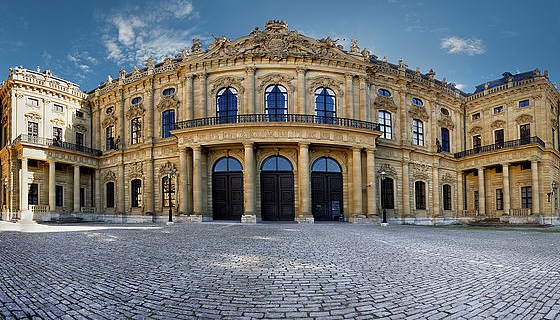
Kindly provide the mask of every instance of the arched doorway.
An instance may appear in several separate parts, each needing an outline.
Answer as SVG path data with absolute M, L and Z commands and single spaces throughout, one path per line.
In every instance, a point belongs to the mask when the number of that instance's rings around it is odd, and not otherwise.
M 281 156 L 271 156 L 264 161 L 261 167 L 261 202 L 262 212 L 261 217 L 263 221 L 294 221 L 295 216 L 294 203 L 294 179 L 293 168 L 289 160 Z
M 311 177 L 312 183 L 312 210 L 315 221 L 343 221 L 343 216 L 342 203 L 343 197 L 343 188 L 342 171 L 340 166 L 336 161 L 331 158 L 325 157 L 321 157 L 314 162 L 312 166 L 312 173 Z
M 243 213 L 244 198 L 242 165 L 239 161 L 231 157 L 223 157 L 215 163 L 212 176 L 213 216 L 213 220 L 240 220 Z

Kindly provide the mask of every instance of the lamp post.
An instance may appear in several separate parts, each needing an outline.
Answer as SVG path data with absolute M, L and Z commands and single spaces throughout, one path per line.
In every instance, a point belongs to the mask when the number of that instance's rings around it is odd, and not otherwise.
M 168 197 L 169 213 L 169 217 L 168 224 L 172 224 L 173 223 L 172 216 L 172 197 L 171 199 L 172 193 L 172 182 L 173 172 L 171 169 L 167 172 L 168 184 Z
M 387 174 L 385 170 L 383 168 L 381 172 L 380 171 L 381 179 L 381 189 L 380 187 L 381 193 L 381 197 L 382 217 L 382 221 L 381 226 L 387 226 L 386 214 L 385 201 L 386 200 L 384 196 L 383 183 L 385 180 Z

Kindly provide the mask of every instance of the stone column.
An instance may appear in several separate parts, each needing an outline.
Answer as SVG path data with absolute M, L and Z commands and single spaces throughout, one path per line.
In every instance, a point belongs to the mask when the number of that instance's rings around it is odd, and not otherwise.
M 145 139 L 143 139 L 144 142 L 152 144 L 154 136 L 154 95 L 154 82 L 152 78 L 150 78 L 147 80 L 149 88 L 148 94 L 146 96 L 146 103 L 145 101 L 146 109 L 145 116 L 142 124 L 145 129 L 146 134 Z
M 303 114 L 307 114 L 306 101 L 306 74 L 307 70 L 304 68 L 297 68 L 297 74 L 298 80 L 297 87 L 298 93 L 296 107 L 296 113 Z
M 144 207 L 144 212 L 150 214 L 155 214 L 155 208 L 154 199 L 155 195 L 154 191 L 155 187 L 154 174 L 154 163 L 153 156 L 150 151 L 150 158 L 146 160 L 146 180 L 143 186 L 144 193 L 143 197 Z
M 486 215 L 486 207 L 485 196 L 486 198 L 485 187 L 484 168 L 478 168 L 478 176 L 479 206 L 479 215 Z
M 55 161 L 51 160 L 48 161 L 49 165 L 49 185 L 48 183 L 49 188 L 48 193 L 49 191 L 49 210 L 51 211 L 55 211 L 56 203 L 56 174 L 55 165 L 56 165 Z
M 541 214 L 540 201 L 539 180 L 538 165 L 538 161 L 536 160 L 531 161 L 532 184 L 532 210 L 531 214 L 533 215 L 537 215 Z
M 203 215 L 203 201 L 202 178 L 202 157 L 201 146 L 192 146 L 193 152 L 193 206 L 194 214 L 199 215 Z
M 439 177 L 439 163 L 434 163 L 433 167 L 432 168 L 432 215 L 437 215 L 441 213 L 440 208 L 440 195 L 442 192 L 441 188 L 440 190 Z
M 256 68 L 254 67 L 247 67 L 245 69 L 247 76 L 247 88 L 246 92 L 247 100 L 246 109 L 242 112 L 244 112 L 248 114 L 253 114 L 257 113 L 256 110 L 255 87 L 255 80 Z
M 359 114 L 359 119 L 363 121 L 367 121 L 368 120 L 367 113 L 369 108 L 366 104 L 366 80 L 365 76 L 360 76 L 359 79 L 359 105 L 357 106 L 358 110 L 357 111 Z
M 341 116 L 344 118 L 348 118 L 352 119 L 354 118 L 353 107 L 354 102 L 353 87 L 353 75 L 349 74 L 346 74 L 345 77 L 346 80 L 345 85 L 345 93 L 344 95 L 345 99 L 345 103 L 344 114 Z
M 376 204 L 376 181 L 375 168 L 375 164 L 374 149 L 367 149 L 366 152 L 367 156 L 366 160 L 367 164 L 367 187 L 368 185 L 367 194 L 367 208 L 368 206 L 367 215 L 369 217 L 371 217 L 377 213 Z
M 353 216 L 363 215 L 362 208 L 362 172 L 361 149 L 354 147 L 352 150 L 353 157 L 352 165 L 352 169 L 353 175 L 352 173 L 353 196 Z
M 187 150 L 186 157 L 186 163 L 187 165 L 186 170 L 186 175 L 187 183 L 185 186 L 187 194 L 187 211 L 185 211 L 189 214 L 193 213 L 193 158 L 192 153 Z
M 245 170 L 244 174 L 244 178 L 245 200 L 244 198 L 245 206 L 244 215 L 249 216 L 256 216 L 256 200 L 255 183 L 256 175 L 255 177 L 256 169 L 255 165 L 254 144 L 251 142 L 247 143 L 244 143 Z
M 123 163 L 121 158 L 121 163 L 116 171 L 118 171 L 116 187 L 117 191 L 116 200 L 116 213 L 121 214 L 125 214 L 126 202 L 125 204 L 126 199 L 125 176 L 126 170 L 124 162 Z
M 187 163 L 187 151 L 185 147 L 181 147 L 179 151 L 179 185 L 175 188 L 180 193 L 179 204 L 180 202 L 179 210 L 181 213 L 186 214 L 188 213 L 188 186 Z
M 403 211 L 403 215 L 407 216 L 410 215 L 410 197 L 409 168 L 408 159 L 403 159 L 402 168 L 402 199 Z
M 464 203 L 463 178 L 463 173 L 464 172 L 461 171 L 457 172 L 457 189 L 456 193 L 457 193 L 456 197 L 457 201 L 456 204 L 457 211 L 457 215 L 462 215 L 464 207 Z
M 309 160 L 309 143 L 299 143 L 298 169 L 299 191 L 299 209 L 301 217 L 308 217 L 312 216 L 311 205 L 310 175 Z
M 184 97 L 184 112 L 182 120 L 184 119 L 189 120 L 194 119 L 194 109 L 193 104 L 194 106 L 193 97 L 193 76 L 194 75 L 190 74 L 185 77 L 186 79 L 186 83 Z
M 198 74 L 200 84 L 199 85 L 200 89 L 199 96 L 200 105 L 196 109 L 200 112 L 198 116 L 200 118 L 204 118 L 208 117 L 207 95 L 207 74 L 203 72 Z
M 21 168 L 20 189 L 20 211 L 24 211 L 28 210 L 28 178 L 27 180 L 28 172 L 28 162 L 27 164 L 28 159 L 26 157 L 22 157 L 21 162 Z
M 509 164 L 503 164 L 502 166 L 503 180 L 503 214 L 505 215 L 509 215 L 509 212 L 511 208 L 510 195 L 509 171 Z
M 80 208 L 80 166 L 78 165 L 74 165 L 73 190 L 73 212 L 78 213 L 81 211 Z
M 102 209 L 102 202 L 101 200 L 105 197 L 102 197 L 101 193 L 102 188 L 101 187 L 102 185 L 101 178 L 99 170 L 94 170 L 94 191 L 95 189 L 94 201 L 95 211 L 98 213 L 102 212 L 101 207 Z

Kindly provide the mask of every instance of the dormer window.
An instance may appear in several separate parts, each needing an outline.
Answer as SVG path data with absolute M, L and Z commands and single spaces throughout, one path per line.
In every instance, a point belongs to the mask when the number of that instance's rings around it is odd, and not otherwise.
M 519 108 L 527 107 L 530 106 L 530 102 L 529 99 L 525 99 L 527 100 L 523 100 L 519 102 Z
M 164 97 L 165 96 L 169 96 L 174 94 L 175 92 L 175 88 L 166 88 L 168 89 L 164 89 L 162 93 Z
M 131 102 L 132 105 L 136 105 L 142 102 L 142 98 L 140 97 L 136 97 L 132 99 Z
M 480 119 L 480 112 L 474 114 L 472 114 L 471 119 L 474 120 Z
M 440 110 L 443 115 L 449 116 L 449 111 L 445 108 L 441 108 Z
M 387 89 L 383 89 L 381 88 L 379 89 L 378 90 L 378 94 L 382 96 L 389 97 L 391 96 L 390 90 L 389 92 Z
M 423 103 L 421 99 L 417 98 L 412 98 L 412 103 L 417 106 L 423 106 Z
M 62 105 L 54 104 L 54 108 L 53 106 L 54 111 L 59 112 L 64 112 L 64 107 Z

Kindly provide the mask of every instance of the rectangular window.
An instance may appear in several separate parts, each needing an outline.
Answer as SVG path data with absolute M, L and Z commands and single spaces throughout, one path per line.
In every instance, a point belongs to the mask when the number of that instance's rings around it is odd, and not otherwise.
M 552 129 L 552 147 L 555 148 L 556 148 L 555 138 L 556 132 L 555 134 L 555 129 Z
M 62 207 L 63 205 L 63 186 L 57 185 L 55 188 L 55 205 L 59 207 Z
M 140 142 L 142 135 L 142 125 L 141 118 L 135 118 L 131 120 L 131 144 L 136 144 Z
M 170 131 L 174 129 L 175 117 L 175 111 L 173 110 L 167 110 L 162 113 L 162 138 L 166 138 L 171 136 L 171 132 Z
M 503 189 L 496 189 L 496 210 L 503 210 Z
M 62 128 L 57 127 L 53 127 L 53 140 L 56 142 L 61 142 L 62 140 Z
M 503 112 L 503 106 L 498 106 L 500 107 L 495 107 L 493 110 L 495 115 L 496 114 Z
M 443 185 L 443 202 L 444 210 L 452 210 L 452 205 L 451 201 L 452 197 L 451 194 L 451 186 L 446 184 L 447 185 Z
M 28 122 L 28 135 L 31 137 L 38 137 L 38 123 L 36 122 L 30 122 L 32 121 Z
M 525 99 L 527 100 L 523 100 L 519 102 L 519 108 L 528 107 L 530 105 L 529 100 L 530 99 Z
M 473 140 L 472 138 L 473 144 L 473 149 L 480 148 L 481 146 L 481 136 L 479 135 L 473 136 Z
M 378 112 L 378 122 L 380 126 L 380 129 L 383 133 L 381 137 L 382 138 L 388 139 L 392 139 L 392 130 L 391 117 L 391 113 L 381 110 L 379 111 Z
M 79 191 L 79 195 L 80 197 L 79 202 L 80 200 L 80 205 L 81 207 L 85 207 L 85 188 L 80 188 Z
M 111 150 L 115 148 L 114 133 L 114 126 L 110 126 L 105 129 L 106 142 L 106 150 Z
M 29 190 L 28 191 L 28 204 L 31 205 L 38 205 L 38 194 L 39 196 L 38 188 L 38 184 L 34 183 L 32 183 L 28 185 Z
M 423 210 L 427 209 L 426 208 L 426 200 L 425 183 L 421 181 L 416 181 L 415 184 L 415 191 L 416 209 Z
M 8 127 L 6 124 L 3 128 L 3 134 L 2 147 L 3 147 L 7 144 L 9 139 L 8 132 Z
M 76 132 L 75 135 L 75 142 L 77 146 L 84 146 L 84 134 L 80 132 Z
M 81 111 L 76 111 L 76 117 L 79 118 L 84 118 L 84 113 Z
M 115 193 L 114 192 L 114 182 L 108 182 L 106 185 L 106 207 L 111 208 L 115 207 L 114 206 Z
M 530 124 L 525 124 L 520 126 L 520 144 L 529 144 L 530 142 L 530 135 L 531 137 L 530 128 Z
M 37 99 L 32 98 L 28 98 L 27 103 L 29 105 L 34 106 L 38 106 L 38 104 L 39 104 Z
M 532 187 L 530 186 L 526 186 L 528 187 L 521 187 L 521 202 L 522 208 L 532 208 Z
M 480 119 L 480 113 L 475 113 L 474 115 L 473 113 L 471 117 L 473 121 L 474 120 Z
M 473 194 L 474 206 L 475 210 L 478 210 L 479 208 L 479 193 L 476 189 L 476 192 L 475 190 Z
M 131 206 L 134 207 L 141 207 L 142 205 L 142 184 L 140 179 L 136 179 L 131 181 Z
M 394 209 L 394 199 L 393 192 L 394 188 L 393 183 L 393 179 L 387 177 L 387 178 L 381 180 L 381 198 L 382 208 L 389 209 Z
M 449 130 L 446 128 L 441 128 L 441 135 L 442 139 L 441 146 L 441 151 L 446 152 L 450 152 L 450 137 Z
M 64 107 L 62 105 L 54 104 L 53 109 L 55 110 L 53 111 L 60 112 L 64 112 Z
M 504 131 L 503 129 L 499 129 L 494 132 L 495 143 L 497 148 L 502 148 L 504 145 Z
M 417 119 L 413 119 L 413 144 L 421 146 L 423 146 L 423 122 Z

